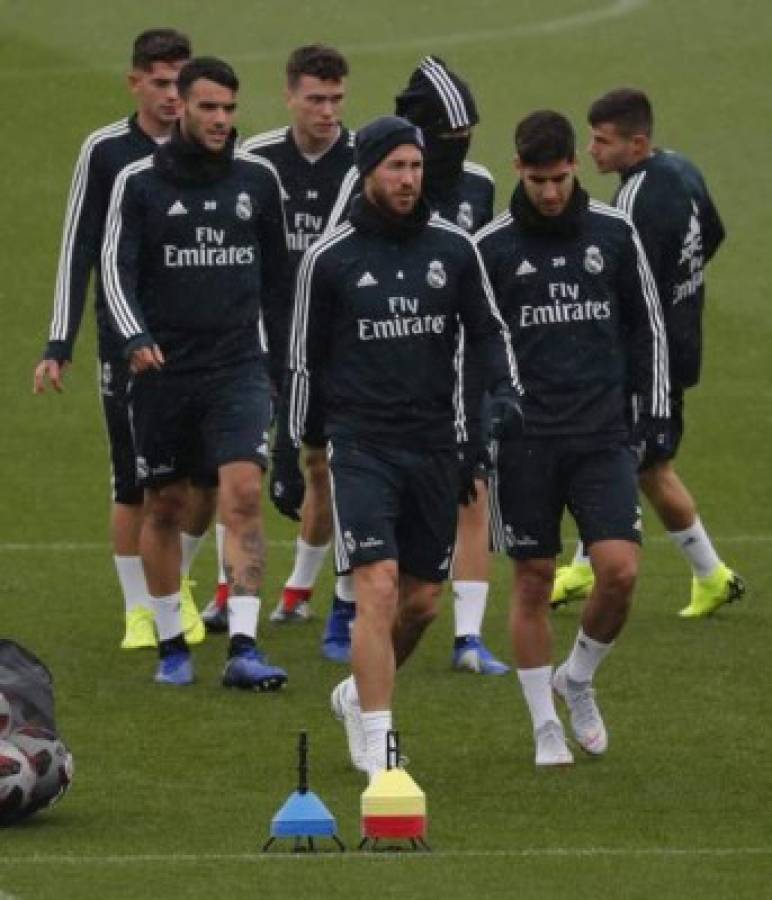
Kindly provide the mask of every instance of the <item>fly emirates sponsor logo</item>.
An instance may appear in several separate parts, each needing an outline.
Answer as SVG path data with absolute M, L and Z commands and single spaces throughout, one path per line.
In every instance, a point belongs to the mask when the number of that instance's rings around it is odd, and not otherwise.
M 172 244 L 164 244 L 164 265 L 169 268 L 249 266 L 255 262 L 255 245 L 237 246 L 225 244 L 225 229 L 218 229 L 208 226 L 195 227 L 195 246 L 183 247 Z
M 547 286 L 551 302 L 543 305 L 523 305 L 520 309 L 520 328 L 545 325 L 562 324 L 586 321 L 599 321 L 609 319 L 611 315 L 611 303 L 609 299 L 598 300 L 582 299 L 580 295 L 580 287 L 578 283 L 550 282 Z
M 391 296 L 387 302 L 391 317 L 382 319 L 360 318 L 358 322 L 358 336 L 361 341 L 388 340 L 424 335 L 443 335 L 446 327 L 446 314 L 421 314 L 419 298 L 410 298 L 402 296 Z

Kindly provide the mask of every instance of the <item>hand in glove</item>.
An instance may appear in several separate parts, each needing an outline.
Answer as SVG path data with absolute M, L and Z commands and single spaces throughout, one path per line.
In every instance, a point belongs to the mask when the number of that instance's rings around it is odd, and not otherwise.
M 279 452 L 275 448 L 272 458 L 270 481 L 270 492 L 271 500 L 280 513 L 296 521 L 300 521 L 300 509 L 303 502 L 305 490 L 305 481 L 299 465 L 299 451 L 295 448 L 286 448 Z
M 507 381 L 503 381 L 496 386 L 491 394 L 490 403 L 490 436 L 495 439 L 506 439 L 520 436 L 523 432 L 524 424 L 524 418 L 519 395 L 515 388 Z
M 640 468 L 672 457 L 672 443 L 671 422 L 670 418 L 660 418 L 645 414 L 639 414 L 631 429 L 631 444 L 638 458 Z

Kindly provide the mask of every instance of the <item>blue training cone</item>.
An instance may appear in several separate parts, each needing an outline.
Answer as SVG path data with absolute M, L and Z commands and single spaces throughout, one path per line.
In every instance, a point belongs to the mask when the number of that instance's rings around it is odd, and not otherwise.
M 308 740 L 306 732 L 302 731 L 299 738 L 298 750 L 299 760 L 299 785 L 273 817 L 271 824 L 270 837 L 262 849 L 266 852 L 277 838 L 291 838 L 295 840 L 294 850 L 298 852 L 306 849 L 313 852 L 315 848 L 313 839 L 317 837 L 328 837 L 335 841 L 342 852 L 346 849 L 337 834 L 336 820 L 324 803 L 308 786 Z M 304 838 L 308 844 L 303 845 Z

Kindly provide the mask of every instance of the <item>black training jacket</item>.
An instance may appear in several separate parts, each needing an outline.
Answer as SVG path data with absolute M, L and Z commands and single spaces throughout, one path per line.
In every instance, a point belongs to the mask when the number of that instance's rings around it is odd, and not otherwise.
M 466 438 L 463 402 L 459 395 L 454 358 L 459 319 L 473 345 L 478 345 L 486 362 L 488 387 L 505 380 L 520 389 L 509 337 L 497 308 L 473 242 L 460 228 L 434 215 L 408 236 L 400 238 L 346 221 L 307 252 L 298 273 L 290 345 L 287 389 L 291 436 L 296 445 L 303 439 L 308 421 L 318 422 L 323 408 L 326 436 L 347 435 L 409 447 L 446 448 Z M 361 195 L 354 200 L 352 219 L 357 224 L 370 207 Z
M 660 303 L 641 244 L 627 216 L 613 208 L 592 200 L 584 203 L 578 218 L 578 230 L 570 235 L 538 233 L 523 227 L 509 210 L 499 215 L 475 237 L 491 281 L 498 305 L 510 330 L 525 393 L 524 404 L 526 434 L 536 436 L 624 436 L 627 432 L 626 407 L 628 389 L 641 396 L 641 411 L 661 418 L 669 415 L 667 352 Z
M 241 150 L 268 159 L 275 168 L 282 183 L 291 267 L 294 275 L 305 251 L 325 233 L 344 220 L 348 212 L 353 191 L 359 178 L 354 162 L 354 133 L 343 128 L 337 141 L 320 157 L 311 163 L 298 148 L 290 127 L 283 128 L 253 136 L 242 143 Z M 280 372 L 286 364 L 286 351 L 292 307 L 292 288 L 289 284 L 286 295 L 278 305 L 277 314 L 281 316 L 277 326 L 280 343 L 277 352 L 271 355 Z M 280 380 L 274 371 L 275 380 Z
M 656 150 L 653 154 L 623 174 L 622 182 L 613 199 L 614 204 L 632 218 L 643 243 L 659 292 L 663 308 L 669 348 L 671 380 L 675 389 L 689 388 L 699 381 L 702 353 L 702 314 L 704 303 L 704 268 L 724 238 L 724 227 L 699 170 L 686 158 L 670 151 Z
M 55 290 L 53 313 L 44 357 L 62 362 L 72 359 L 74 345 L 82 318 L 91 272 L 95 272 L 95 306 L 100 354 L 104 357 L 120 355 L 121 343 L 110 326 L 105 301 L 100 269 L 100 256 L 105 220 L 111 191 L 117 174 L 127 165 L 152 153 L 158 144 L 137 125 L 137 116 L 133 115 L 94 131 L 83 142 L 73 175 L 65 214 Z
M 102 254 L 102 262 L 107 301 L 113 324 L 127 353 L 136 347 L 157 343 L 165 354 L 167 370 L 199 370 L 255 357 L 261 352 L 258 327 L 262 311 L 270 343 L 276 317 L 276 298 L 286 295 L 289 270 L 280 182 L 271 163 L 229 147 L 221 156 L 191 152 L 195 146 L 175 135 L 171 143 L 124 169 L 116 180 L 111 199 Z

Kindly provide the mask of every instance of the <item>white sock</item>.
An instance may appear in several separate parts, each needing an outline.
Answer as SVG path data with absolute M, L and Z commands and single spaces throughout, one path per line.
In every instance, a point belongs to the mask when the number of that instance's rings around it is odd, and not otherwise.
M 367 762 L 368 767 L 371 773 L 386 768 L 386 733 L 392 729 L 392 714 L 390 710 L 362 712 L 361 717 L 362 724 L 365 735 Z
M 687 558 L 696 577 L 704 578 L 712 575 L 721 564 L 720 559 L 716 552 L 708 535 L 703 526 L 698 516 L 691 527 L 682 531 L 668 532 L 668 536 Z
M 150 596 L 148 591 L 141 556 L 119 556 L 115 555 L 114 561 L 123 596 L 126 614 L 139 605 L 150 609 Z
M 206 533 L 199 535 L 190 534 L 183 531 L 180 533 L 181 551 L 181 571 L 182 577 L 188 577 L 190 573 L 193 563 L 202 543 Z
M 323 564 L 330 545 L 316 546 L 309 544 L 298 536 L 296 544 L 294 567 L 286 583 L 285 587 L 300 589 L 312 589 Z
M 216 546 L 217 552 L 218 574 L 218 583 L 222 584 L 227 583 L 227 578 L 224 569 L 224 545 L 226 529 L 224 525 L 217 521 L 215 526 Z
M 349 574 L 340 575 L 336 578 L 335 589 L 335 594 L 336 598 L 346 603 L 354 604 L 356 601 L 354 590 L 354 582 L 353 575 Z
M 345 695 L 345 702 L 354 705 L 359 705 L 359 699 L 355 680 L 353 674 L 343 681 L 344 686 L 343 690 Z
M 551 683 L 552 671 L 552 665 L 527 669 L 518 669 L 517 673 L 521 686 L 531 716 L 534 732 L 548 721 L 559 721 L 555 707 Z
M 574 565 L 591 565 L 590 558 L 585 549 L 584 543 L 580 540 L 577 545 L 572 563 Z
M 155 615 L 155 620 L 159 641 L 164 641 L 179 637 L 182 633 L 180 592 L 176 593 L 167 596 L 157 597 L 150 597 L 150 605 Z
M 232 637 L 237 634 L 246 636 L 255 639 L 260 607 L 260 599 L 254 596 L 243 596 L 232 596 L 228 598 L 228 607 L 229 615 L 228 619 L 229 631 L 229 636 Z
M 588 682 L 592 680 L 597 669 L 603 660 L 613 647 L 613 643 L 602 643 L 586 635 L 580 627 L 574 646 L 568 658 L 566 670 L 568 678 L 577 682 Z
M 452 584 L 454 597 L 455 636 L 460 637 L 469 635 L 480 636 L 482 623 L 485 611 L 489 584 L 484 581 L 458 581 L 454 580 Z

